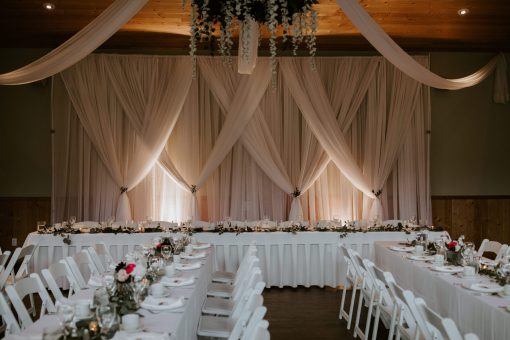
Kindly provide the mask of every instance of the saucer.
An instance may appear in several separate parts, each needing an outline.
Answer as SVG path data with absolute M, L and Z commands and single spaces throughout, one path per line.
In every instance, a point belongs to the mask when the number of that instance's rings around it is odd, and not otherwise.
M 136 329 L 130 330 L 125 329 L 123 324 L 120 325 L 120 330 L 121 330 L 127 333 L 131 333 L 142 332 L 143 330 L 143 328 L 141 324 L 139 323 L 138 327 Z

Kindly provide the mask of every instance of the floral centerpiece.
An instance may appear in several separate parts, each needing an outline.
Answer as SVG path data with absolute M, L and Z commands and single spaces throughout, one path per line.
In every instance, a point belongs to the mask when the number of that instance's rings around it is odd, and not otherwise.
M 118 314 L 123 315 L 135 312 L 139 308 L 134 298 L 134 292 L 133 283 L 134 279 L 132 275 L 136 265 L 132 263 L 128 264 L 124 262 L 120 262 L 116 267 L 114 276 L 115 280 L 115 289 L 113 293 L 110 297 L 110 302 L 116 304 Z
M 455 265 L 461 265 L 462 263 L 462 251 L 464 247 L 464 235 L 461 235 L 457 240 L 453 240 L 449 242 L 446 242 L 446 260 L 451 263 Z
M 171 250 L 171 253 L 174 253 L 176 246 L 174 242 L 172 237 L 165 237 L 163 238 L 162 238 L 160 243 L 157 244 L 154 248 L 154 254 L 157 256 L 162 256 L 162 247 L 165 246 L 169 246 Z

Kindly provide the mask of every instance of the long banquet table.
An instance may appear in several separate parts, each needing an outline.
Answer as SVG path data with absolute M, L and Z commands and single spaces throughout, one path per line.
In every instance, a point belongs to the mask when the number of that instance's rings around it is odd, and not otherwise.
M 299 285 L 307 287 L 314 285 L 336 287 L 344 282 L 345 263 L 337 251 L 337 243 L 343 243 L 360 252 L 363 256 L 373 259 L 374 251 L 374 242 L 383 240 L 390 241 L 404 241 L 413 237 L 403 232 L 364 232 L 347 233 L 345 237 L 340 238 L 341 233 L 335 232 L 267 232 L 225 233 L 221 234 L 208 232 L 201 232 L 192 234 L 200 242 L 205 242 L 213 244 L 215 248 L 214 269 L 232 271 L 237 269 L 239 263 L 247 248 L 253 241 L 257 244 L 261 267 L 267 287 L 276 286 L 280 287 L 287 286 L 295 287 Z M 40 234 L 33 232 L 27 238 L 24 245 L 37 244 L 38 248 L 34 255 L 33 270 L 38 271 L 66 256 L 70 255 L 86 247 L 102 242 L 108 246 L 115 260 L 119 260 L 137 245 L 149 242 L 162 233 L 113 234 L 109 233 L 93 234 L 70 234 L 71 245 L 66 245 L 61 236 L 55 236 L 51 234 Z M 432 240 L 442 232 L 430 232 Z
M 412 291 L 417 296 L 423 298 L 430 307 L 444 317 L 452 318 L 457 324 L 462 333 L 476 333 L 481 340 L 491 340 L 510 339 L 510 314 L 505 307 L 510 305 L 510 299 L 492 295 L 483 295 L 466 289 L 461 286 L 466 280 L 459 276 L 434 272 L 428 268 L 432 265 L 426 262 L 409 260 L 403 253 L 393 251 L 388 248 L 396 242 L 375 242 L 375 262 L 380 268 L 393 274 L 397 283 L 404 288 Z M 475 282 L 490 282 L 487 277 L 477 276 Z
M 196 278 L 194 285 L 190 286 L 176 287 L 171 288 L 171 296 L 176 298 L 183 297 L 186 301 L 184 307 L 174 310 L 159 312 L 155 314 L 143 309 L 139 309 L 138 313 L 142 315 L 141 322 L 141 328 L 146 332 L 151 332 L 169 336 L 170 340 L 184 340 L 188 339 L 192 340 L 197 339 L 196 333 L 203 303 L 206 297 L 207 287 L 211 280 L 213 265 L 214 250 L 210 249 L 206 258 L 200 260 L 203 264 L 199 269 L 183 271 L 178 274 L 184 277 L 192 276 Z M 44 328 L 58 325 L 58 319 L 56 315 L 46 315 L 24 330 L 21 334 L 16 336 L 12 335 L 4 338 L 8 340 L 14 340 L 35 338 L 40 339 Z M 79 300 L 86 299 L 92 301 L 94 289 L 86 289 L 76 293 L 70 300 Z M 120 340 L 128 338 L 124 332 L 117 332 L 112 340 Z M 138 338 L 137 333 L 129 334 L 129 338 Z

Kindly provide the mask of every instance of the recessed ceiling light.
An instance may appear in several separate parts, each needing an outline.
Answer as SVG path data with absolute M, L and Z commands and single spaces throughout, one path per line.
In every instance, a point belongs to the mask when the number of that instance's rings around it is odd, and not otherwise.
M 49 11 L 53 10 L 55 9 L 55 5 L 52 3 L 46 2 L 48 3 L 44 3 L 43 5 L 44 9 L 45 9 Z
M 469 13 L 469 9 L 467 8 L 462 8 L 457 11 L 457 12 L 459 16 L 464 16 L 468 14 Z

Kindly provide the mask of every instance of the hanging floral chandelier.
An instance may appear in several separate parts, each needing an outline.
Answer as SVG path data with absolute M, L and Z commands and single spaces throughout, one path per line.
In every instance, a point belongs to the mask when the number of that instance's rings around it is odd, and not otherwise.
M 239 29 L 238 69 L 239 73 L 251 73 L 256 63 L 257 52 L 260 39 L 260 28 L 266 26 L 269 32 L 269 48 L 273 77 L 274 81 L 276 77 L 277 32 L 280 27 L 282 31 L 282 43 L 292 42 L 293 52 L 295 56 L 300 46 L 305 44 L 311 57 L 315 56 L 316 48 L 317 12 L 311 7 L 319 0 L 191 0 L 190 54 L 193 62 L 193 72 L 195 76 L 197 42 L 206 41 L 212 43 L 215 39 L 214 33 L 219 29 L 219 51 L 225 62 L 232 63 L 233 33 Z M 182 0 L 184 7 L 187 0 Z

